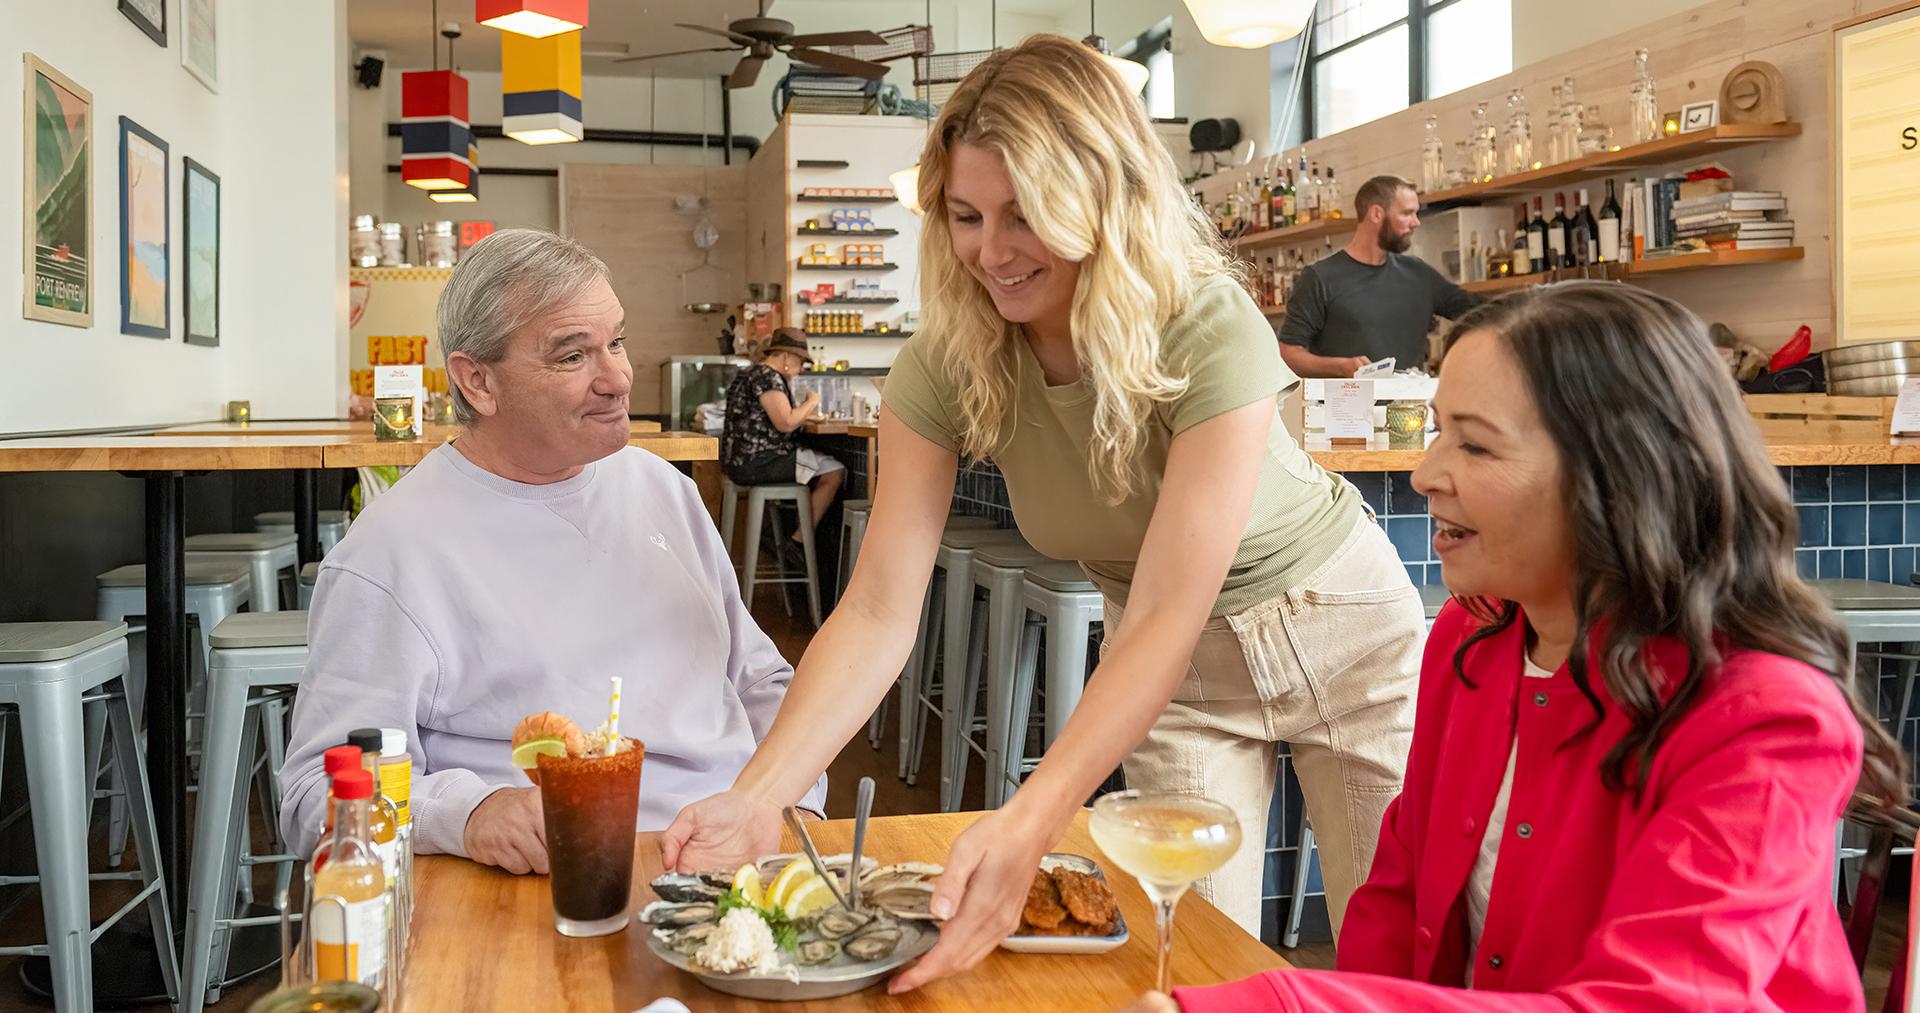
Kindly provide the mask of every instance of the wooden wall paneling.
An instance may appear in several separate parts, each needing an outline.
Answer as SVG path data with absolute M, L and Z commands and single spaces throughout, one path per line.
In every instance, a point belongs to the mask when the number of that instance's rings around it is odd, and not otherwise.
M 772 131 L 747 166 L 747 216 L 746 279 L 751 282 L 786 284 L 792 237 L 787 212 L 789 187 L 789 127 L 784 120 Z M 791 304 L 790 295 L 783 292 L 783 302 Z
M 1816 348 L 1833 341 L 1832 272 L 1829 241 L 1832 221 L 1831 97 L 1828 68 L 1831 27 L 1881 0 L 1720 0 L 1624 32 L 1305 145 L 1309 162 L 1335 166 L 1347 203 L 1364 180 L 1382 172 L 1419 179 L 1419 147 L 1427 115 L 1437 115 L 1451 165 L 1454 141 L 1465 136 L 1474 104 L 1487 100 L 1493 121 L 1503 127 L 1507 96 L 1515 86 L 1524 89 L 1536 133 L 1536 150 L 1543 155 L 1551 87 L 1572 75 L 1579 99 L 1615 130 L 1616 143 L 1628 144 L 1626 114 L 1636 48 L 1648 47 L 1661 111 L 1676 111 L 1686 102 L 1717 97 L 1721 78 L 1737 64 L 1754 58 L 1778 65 L 1787 86 L 1789 115 L 1805 127 L 1799 138 L 1722 153 L 1719 158 L 1744 188 L 1785 190 L 1805 258 L 1800 261 L 1682 274 L 1643 283 L 1683 302 L 1707 320 L 1723 322 L 1764 350 L 1779 346 L 1801 322 L 1814 328 Z M 1197 185 L 1210 203 L 1245 176 L 1259 173 L 1265 159 L 1256 159 L 1250 168 L 1221 173 Z M 1603 200 L 1604 180 L 1588 183 L 1593 202 Z M 1290 149 L 1284 164 L 1297 166 L 1301 149 Z M 1644 171 L 1620 172 L 1620 181 Z
M 639 415 L 664 411 L 660 388 L 660 365 L 673 354 L 716 354 L 725 315 L 693 314 L 682 308 L 688 302 L 714 301 L 732 305 L 745 297 L 748 166 L 568 164 L 562 178 L 561 205 L 572 236 L 592 249 L 609 266 L 615 292 L 626 311 L 629 357 L 635 371 L 631 404 Z M 705 254 L 691 240 L 697 216 L 675 210 L 676 195 L 706 193 L 720 238 L 710 252 L 714 269 L 699 269 Z

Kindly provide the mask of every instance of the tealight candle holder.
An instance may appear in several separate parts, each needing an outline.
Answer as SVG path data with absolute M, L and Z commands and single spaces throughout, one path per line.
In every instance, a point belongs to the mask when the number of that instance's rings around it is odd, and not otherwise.
M 249 400 L 233 400 L 226 403 L 225 410 L 225 418 L 227 422 L 244 424 L 251 422 L 251 405 Z
M 1386 409 L 1386 426 L 1389 449 L 1400 450 L 1415 450 L 1424 449 L 1426 428 L 1428 419 L 1428 404 L 1422 400 L 1396 400 L 1389 403 Z

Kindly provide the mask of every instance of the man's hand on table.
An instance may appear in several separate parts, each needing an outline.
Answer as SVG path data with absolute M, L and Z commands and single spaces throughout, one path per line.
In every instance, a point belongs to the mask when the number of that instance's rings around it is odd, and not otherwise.
M 548 858 L 541 798 L 537 787 L 498 789 L 482 800 L 471 813 L 464 830 L 464 843 L 467 854 L 474 861 L 498 867 L 513 874 L 548 874 Z
M 1181 1007 L 1165 993 L 1150 992 L 1143 995 L 1137 1000 L 1116 1013 L 1180 1013 Z
M 763 799 L 740 792 L 728 791 L 685 806 L 660 838 L 664 869 L 683 872 L 732 869 L 779 851 L 782 822 L 781 807 Z

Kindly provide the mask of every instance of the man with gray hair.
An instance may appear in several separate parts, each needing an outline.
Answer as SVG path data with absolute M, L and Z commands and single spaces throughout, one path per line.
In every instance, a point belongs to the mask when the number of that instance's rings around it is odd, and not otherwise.
M 404 731 L 412 761 L 411 818 L 416 852 L 458 854 L 517 873 L 548 870 L 539 792 L 510 760 L 510 735 L 522 716 L 553 710 L 591 728 L 606 713 L 610 675 L 624 678 L 622 729 L 646 746 L 637 829 L 664 829 L 684 804 L 727 789 L 771 725 L 792 670 L 748 614 L 724 548 L 692 482 L 664 461 L 628 444 L 632 369 L 625 352 L 624 314 L 600 259 L 570 239 L 535 230 L 504 230 L 467 251 L 440 297 L 437 322 L 462 432 L 374 502 L 321 564 L 309 622 L 310 659 L 299 690 L 282 782 L 282 831 L 300 854 L 311 853 L 320 832 L 328 792 L 321 754 L 361 727 Z M 823 808 L 824 777 L 805 805 Z

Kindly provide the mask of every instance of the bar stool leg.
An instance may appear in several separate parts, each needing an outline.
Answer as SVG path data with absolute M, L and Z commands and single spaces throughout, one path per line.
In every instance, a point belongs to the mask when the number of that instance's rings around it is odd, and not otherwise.
M 999 805 L 1003 805 L 1018 784 L 1025 757 L 1026 734 L 1030 723 L 1035 679 L 1042 640 L 1042 627 L 1029 610 L 1024 616 L 1020 631 L 1019 658 L 1013 673 L 1007 735 L 999 766 L 988 774 L 999 793 Z M 1054 650 L 1049 639 L 1048 653 L 1050 660 Z M 1048 709 L 1053 705 L 1049 698 Z
M 743 600 L 750 614 L 754 604 L 754 587 L 759 559 L 761 529 L 763 521 L 763 504 L 754 499 L 751 487 L 747 493 L 749 499 L 745 521 L 744 544 L 742 549 L 741 586 Z
M 988 601 L 988 657 L 985 668 L 986 702 L 983 777 L 983 803 L 987 809 L 998 808 L 1005 794 L 1002 788 L 1007 744 L 1012 734 L 1010 725 L 1013 691 L 1013 674 L 1018 662 L 1024 610 L 1019 591 L 1021 575 L 995 577 Z
M 124 687 L 124 680 L 116 679 L 108 684 L 111 695 L 107 703 L 117 762 L 122 771 L 122 779 L 128 786 L 128 811 L 134 845 L 140 865 L 142 889 L 153 889 L 146 903 L 165 988 L 174 1003 L 180 1000 L 179 960 L 171 927 L 170 900 L 160 874 L 160 850 L 143 752 L 134 732 L 133 714 Z
M 1293 880 L 1288 919 L 1282 938 L 1282 946 L 1290 948 L 1297 946 L 1304 907 L 1305 893 L 1315 852 L 1315 836 L 1306 819 L 1303 807 L 1300 823 L 1299 844 Z
M 219 924 L 234 918 L 240 898 L 244 895 L 250 899 L 250 892 L 240 889 L 242 881 L 251 878 L 251 866 L 242 862 L 247 855 L 246 840 L 247 774 L 236 765 L 232 794 L 228 804 L 229 818 L 226 825 L 226 857 L 220 864 L 211 925 L 220 925 L 212 936 L 205 996 L 208 1003 L 218 1003 L 227 973 L 233 930 L 231 926 Z M 259 711 L 250 707 L 243 716 L 243 730 L 238 756 L 251 756 L 259 745 Z
M 1049 747 L 1058 738 L 1081 696 L 1086 681 L 1087 645 L 1094 616 L 1093 609 L 1072 602 L 1057 603 L 1047 618 L 1047 661 L 1045 689 L 1047 703 L 1044 714 L 1046 723 L 1045 742 Z
M 946 585 L 943 570 L 936 567 L 930 579 L 922 613 L 922 649 L 919 669 L 914 673 L 916 680 L 910 695 L 903 695 L 902 752 L 901 763 L 902 775 L 910 786 L 915 784 L 920 770 L 930 706 L 926 701 L 934 690 L 935 674 L 944 649 L 944 626 Z
M 720 534 L 724 549 L 730 558 L 734 558 L 734 542 L 739 490 L 730 482 L 723 482 L 722 516 L 720 522 Z
M 201 782 L 194 831 L 195 842 L 189 879 L 186 919 L 186 966 L 182 1013 L 197 1013 L 205 1000 L 211 974 L 214 923 L 226 906 L 221 901 L 222 883 L 236 856 L 230 849 L 234 839 L 233 823 L 245 821 L 242 761 L 247 692 L 243 671 L 222 670 L 219 677 L 209 681 Z M 233 805 L 236 794 L 242 798 L 241 806 Z
M 946 765 L 941 773 L 946 800 L 942 811 L 957 812 L 963 803 L 964 788 L 969 766 L 968 747 L 973 731 L 986 656 L 986 645 L 989 605 L 984 601 L 975 600 L 972 605 L 970 627 L 961 677 L 946 676 L 943 686 L 943 741 L 946 745 Z
M 945 578 L 945 591 L 943 603 L 941 664 L 942 695 L 941 700 L 942 732 L 941 770 L 943 811 L 953 811 L 944 804 L 950 796 L 948 789 L 953 751 L 960 711 L 959 697 L 964 683 L 963 673 L 968 665 L 969 648 L 972 644 L 969 627 L 974 610 L 974 589 L 970 564 L 948 569 Z
M 86 824 L 90 792 L 78 790 L 86 784 L 83 736 L 74 734 L 82 729 L 82 706 L 73 685 L 65 682 L 30 682 L 20 688 L 19 706 L 22 729 L 22 751 L 25 760 L 53 994 L 57 1010 L 93 1010 Z
M 807 491 L 803 485 L 799 498 L 795 502 L 799 532 L 805 562 L 807 599 L 811 619 L 814 628 L 818 629 L 822 622 L 822 616 L 819 574 L 816 550 L 814 520 Z

